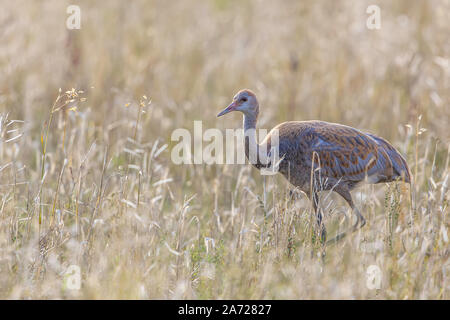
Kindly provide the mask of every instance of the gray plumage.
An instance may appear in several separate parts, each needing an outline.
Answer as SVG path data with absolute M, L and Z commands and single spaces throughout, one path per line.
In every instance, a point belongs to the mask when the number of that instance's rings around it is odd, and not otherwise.
M 409 168 L 405 160 L 399 152 L 384 139 L 348 126 L 316 120 L 312 121 L 291 121 L 282 123 L 273 128 L 261 144 L 268 147 L 264 150 L 271 150 L 273 134 L 278 133 L 278 145 L 279 155 L 282 159 L 279 165 L 279 172 L 293 185 L 305 193 L 311 200 L 316 213 L 322 239 L 325 240 L 326 232 L 322 219 L 322 214 L 318 208 L 318 192 L 326 190 L 333 190 L 345 199 L 357 216 L 357 221 L 352 229 L 355 230 L 365 225 L 365 219 L 354 205 L 350 192 L 357 185 L 362 182 L 373 183 L 389 182 L 399 180 L 410 183 L 411 179 Z M 233 111 L 241 111 L 244 115 L 244 131 L 254 130 L 259 112 L 259 105 L 254 93 L 247 89 L 238 92 L 229 106 L 217 116 Z M 258 147 L 255 135 L 246 135 L 245 142 L 245 151 L 248 159 L 252 142 Z M 259 159 L 253 165 L 259 169 L 269 165 Z M 333 241 L 341 239 L 347 233 L 341 233 Z

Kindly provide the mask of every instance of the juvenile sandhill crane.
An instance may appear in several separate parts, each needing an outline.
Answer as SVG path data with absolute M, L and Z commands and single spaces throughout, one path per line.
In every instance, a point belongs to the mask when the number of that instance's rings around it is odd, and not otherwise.
M 388 142 L 384 139 L 348 126 L 316 120 L 306 121 L 290 121 L 279 124 L 270 131 L 260 146 L 256 140 L 256 124 L 259 111 L 259 104 L 254 93 L 247 89 L 240 91 L 235 95 L 231 104 L 217 115 L 218 117 L 233 111 L 239 111 L 243 113 L 243 123 L 245 135 L 245 152 L 247 159 L 252 151 L 256 151 L 257 159 L 251 163 L 258 169 L 272 164 L 265 157 L 269 157 L 267 150 L 271 149 L 274 132 L 278 132 L 278 147 L 280 160 L 278 170 L 291 184 L 305 193 L 312 202 L 314 211 L 316 215 L 322 242 L 326 240 L 326 232 L 321 213 L 318 209 L 318 191 L 332 190 L 344 198 L 358 218 L 351 230 L 355 231 L 365 225 L 365 219 L 355 206 L 350 192 L 359 182 L 377 183 L 401 180 L 410 184 L 410 173 L 407 163 L 400 153 Z M 347 232 L 342 232 L 331 241 L 336 241 L 344 237 Z

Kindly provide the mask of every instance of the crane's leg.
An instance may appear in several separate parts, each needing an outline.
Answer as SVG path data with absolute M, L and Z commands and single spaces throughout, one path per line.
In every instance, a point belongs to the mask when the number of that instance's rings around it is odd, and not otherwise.
M 326 234 L 327 236 L 325 225 L 323 221 L 323 216 L 322 211 L 318 208 L 319 202 L 318 192 L 314 192 L 312 196 L 311 195 L 311 199 L 313 206 L 314 211 L 317 217 L 317 225 L 318 223 L 320 237 L 322 244 L 325 244 L 326 240 Z
M 364 226 L 366 224 L 366 220 L 365 219 L 359 211 L 354 204 L 350 193 L 348 190 L 339 188 L 334 190 L 335 191 L 345 199 L 351 208 L 354 213 L 356 214 L 357 220 L 356 222 L 351 229 L 351 230 L 346 231 L 339 234 L 334 238 L 328 241 L 327 243 L 331 243 L 336 242 L 340 240 L 346 236 L 350 231 L 353 232 Z

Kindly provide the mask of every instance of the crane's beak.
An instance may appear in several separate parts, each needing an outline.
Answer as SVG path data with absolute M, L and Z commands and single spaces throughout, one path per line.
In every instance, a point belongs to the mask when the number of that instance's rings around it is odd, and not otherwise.
M 217 117 L 219 117 L 232 111 L 234 111 L 237 106 L 236 105 L 235 101 L 232 102 L 232 103 L 217 115 Z

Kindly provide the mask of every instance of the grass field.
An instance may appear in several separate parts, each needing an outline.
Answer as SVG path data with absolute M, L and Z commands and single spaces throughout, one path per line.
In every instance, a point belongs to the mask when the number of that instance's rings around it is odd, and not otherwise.
M 73 1 L 81 7 L 81 29 L 69 30 L 66 26 L 68 1 L 1 1 L 0 23 L 0 299 L 106 299 L 450 299 L 449 227 L 450 95 L 450 1 L 413 1 L 236 1 Z M 411 187 L 401 184 L 363 186 L 353 193 L 356 204 L 367 219 L 366 226 L 337 244 L 321 248 L 314 236 L 315 221 L 306 195 L 290 196 L 290 185 L 280 175 L 265 177 L 249 165 L 175 165 L 171 159 L 171 133 L 180 127 L 193 131 L 194 121 L 203 121 L 203 128 L 241 128 L 242 119 L 236 113 L 217 119 L 216 114 L 225 107 L 240 88 L 251 88 L 260 100 L 259 127 L 269 129 L 282 121 L 317 119 L 349 125 L 380 135 L 390 141 L 406 158 L 415 181 Z M 336 195 L 323 193 L 321 202 L 329 235 L 349 226 L 351 214 L 346 204 Z M 366 27 L 368 5 L 380 6 L 381 28 L 373 30 Z

